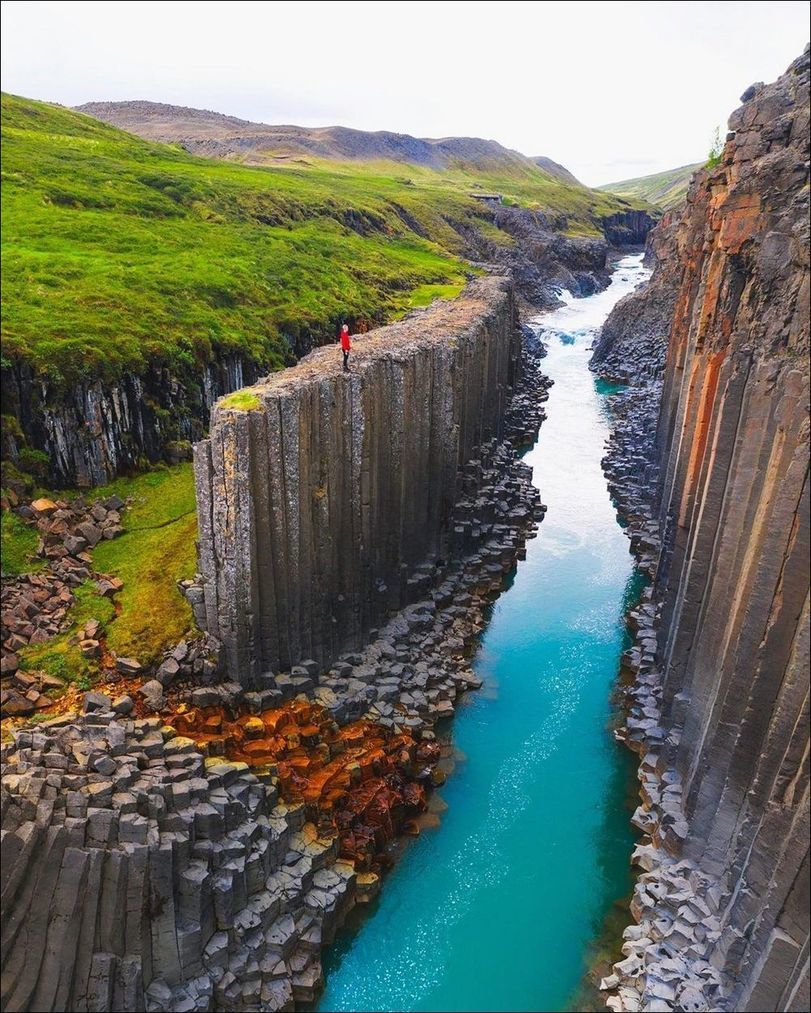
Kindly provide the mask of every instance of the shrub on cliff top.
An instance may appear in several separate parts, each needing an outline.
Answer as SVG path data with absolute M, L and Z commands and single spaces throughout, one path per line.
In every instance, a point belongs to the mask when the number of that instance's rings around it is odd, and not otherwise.
M 716 126 L 713 137 L 706 164 L 706 167 L 711 169 L 716 167 L 720 163 L 723 151 L 723 143 L 721 139 L 720 127 Z

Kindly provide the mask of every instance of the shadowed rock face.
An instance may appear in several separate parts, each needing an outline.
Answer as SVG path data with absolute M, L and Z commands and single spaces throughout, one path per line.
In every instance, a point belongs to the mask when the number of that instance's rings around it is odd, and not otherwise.
M 450 514 L 464 492 L 459 472 L 488 440 L 501 435 L 506 400 L 515 375 L 520 346 L 511 285 L 504 279 L 492 277 L 473 282 L 460 299 L 432 307 L 396 324 L 355 338 L 350 373 L 342 373 L 338 346 L 318 348 L 297 366 L 248 389 L 255 402 L 252 410 L 233 409 L 221 401 L 213 411 L 210 439 L 196 446 L 195 461 L 200 529 L 200 565 L 205 584 L 206 625 L 223 643 L 229 674 L 248 686 L 263 673 L 287 668 L 306 657 L 325 663 L 344 651 L 361 647 L 389 613 L 412 599 L 420 581 L 466 534 L 466 518 Z
M 26 365 L 16 363 L 3 372 L 2 398 L 5 411 L 15 416 L 29 444 L 48 455 L 47 483 L 57 488 L 70 487 L 88 488 L 105 483 L 120 473 L 137 468 L 146 459 L 151 463 L 190 458 L 190 443 L 205 435 L 212 405 L 217 398 L 254 381 L 264 371 L 255 361 L 229 354 L 181 378 L 165 368 L 152 367 L 142 375 L 127 373 L 118 382 L 88 381 L 62 391 L 37 375 Z M 16 461 L 20 447 L 3 445 L 3 454 Z
M 691 1009 L 794 1010 L 808 1009 L 809 880 L 808 711 L 809 621 L 809 188 L 809 50 L 777 82 L 750 87 L 730 121 L 730 133 L 719 167 L 697 174 L 679 216 L 665 220 L 652 239 L 658 266 L 648 287 L 619 305 L 603 332 L 595 359 L 612 374 L 623 356 L 638 360 L 625 366 L 624 377 L 636 384 L 657 367 L 663 347 L 662 307 L 673 307 L 656 444 L 659 469 L 659 518 L 663 544 L 647 637 L 659 635 L 656 661 L 630 695 L 648 706 L 629 737 L 642 754 L 643 805 L 634 817 L 653 843 L 637 850 L 644 870 L 632 909 L 642 925 L 625 938 L 651 935 L 661 952 L 644 961 L 644 971 L 620 964 L 620 993 L 611 1008 L 627 1010 L 623 989 L 634 975 L 642 997 L 678 1001 L 678 989 L 690 985 Z M 668 898 L 669 885 L 689 873 L 692 893 L 711 900 L 701 936 L 683 921 L 685 899 Z M 679 980 L 663 986 L 656 978 L 667 946 L 689 963 Z M 716 997 L 708 1006 L 702 996 L 707 961 L 723 971 Z
M 615 307 L 603 325 L 595 343 L 590 365 L 605 379 L 620 383 L 644 384 L 647 380 L 660 377 L 663 369 L 668 338 L 672 324 L 676 293 L 672 262 L 674 238 L 680 219 L 680 212 L 666 212 L 661 222 L 648 236 L 644 262 L 654 270 L 647 283 L 624 297 Z
M 730 893 L 726 921 L 727 963 L 742 985 L 741 1009 L 799 1009 L 792 998 L 798 975 L 807 974 L 808 824 L 809 391 L 808 52 L 776 84 L 757 89 L 729 121 L 735 135 L 727 144 L 720 169 L 701 175 L 692 188 L 678 239 L 681 273 L 668 355 L 659 435 L 663 466 L 661 500 L 668 552 L 664 581 L 664 713 L 678 740 L 671 752 L 683 779 L 690 833 L 684 849 L 710 871 L 726 876 Z

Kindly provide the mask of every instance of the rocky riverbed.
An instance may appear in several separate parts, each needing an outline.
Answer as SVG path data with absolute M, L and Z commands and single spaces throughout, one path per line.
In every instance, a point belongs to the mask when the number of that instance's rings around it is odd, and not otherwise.
M 643 836 L 631 858 L 639 873 L 629 911 L 637 923 L 623 931 L 622 959 L 600 983 L 608 1008 L 617 1011 L 705 1011 L 725 1008 L 722 973 L 707 959 L 721 929 L 719 914 L 721 892 L 714 878 L 700 871 L 697 864 L 679 856 L 689 828 L 683 811 L 681 777 L 663 761 L 662 748 L 668 735 L 661 722 L 662 674 L 659 660 L 660 599 L 651 584 L 627 617 L 633 643 L 621 656 L 620 691 L 624 720 L 615 737 L 639 755 L 640 803 L 631 820 Z M 672 299 L 655 296 L 661 280 L 655 278 L 617 305 L 595 346 L 592 366 L 605 382 L 624 385 L 609 397 L 612 429 L 603 463 L 610 491 L 630 541 L 639 571 L 655 582 L 662 549 L 657 503 L 659 470 L 656 441 L 669 322 L 667 307 Z M 653 242 L 661 241 L 661 232 L 655 234 Z M 648 259 L 655 261 L 655 253 L 649 250 Z M 672 226 L 667 220 L 661 231 Z

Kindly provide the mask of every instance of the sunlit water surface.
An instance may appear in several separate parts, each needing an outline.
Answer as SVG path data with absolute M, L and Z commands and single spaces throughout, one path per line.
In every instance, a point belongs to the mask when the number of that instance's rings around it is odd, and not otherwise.
M 410 846 L 385 882 L 377 907 L 355 932 L 344 932 L 325 956 L 326 988 L 317 1009 L 325 1011 L 553 1011 L 571 1008 L 584 974 L 591 942 L 599 935 L 611 904 L 631 890 L 629 861 L 632 839 L 625 804 L 631 759 L 611 738 L 609 698 L 623 644 L 623 612 L 635 585 L 628 542 L 617 523 L 600 464 L 608 431 L 604 398 L 587 366 L 593 336 L 614 304 L 645 277 L 640 256 L 627 256 L 618 263 L 609 289 L 585 299 L 566 298 L 566 305 L 537 319 L 549 349 L 542 368 L 554 381 L 539 439 L 526 457 L 548 512 L 510 588 L 496 604 L 474 666 L 486 688 L 467 697 L 452 725 L 453 741 L 465 755 L 440 793 L 449 805 L 438 829 L 427 830 Z

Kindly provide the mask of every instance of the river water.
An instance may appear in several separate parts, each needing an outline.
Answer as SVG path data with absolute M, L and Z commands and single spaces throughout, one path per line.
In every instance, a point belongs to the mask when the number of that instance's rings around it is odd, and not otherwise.
M 608 431 L 604 392 L 587 367 L 593 335 L 615 303 L 647 276 L 637 255 L 619 260 L 608 289 L 585 299 L 566 298 L 566 305 L 537 319 L 549 351 L 542 368 L 554 381 L 539 439 L 525 457 L 549 511 L 508 589 L 496 603 L 473 668 L 486 682 L 482 691 L 467 696 L 452 725 L 453 742 L 464 755 L 440 793 L 449 806 L 438 828 L 426 830 L 406 851 L 385 882 L 377 906 L 355 932 L 345 931 L 325 954 L 326 988 L 317 1009 L 326 1011 L 555 1011 L 575 1008 L 592 946 L 613 904 L 632 890 L 629 856 L 633 845 L 625 799 L 634 762 L 610 735 L 610 695 L 624 638 L 623 616 L 636 585 L 628 542 L 617 522 L 600 464 Z

